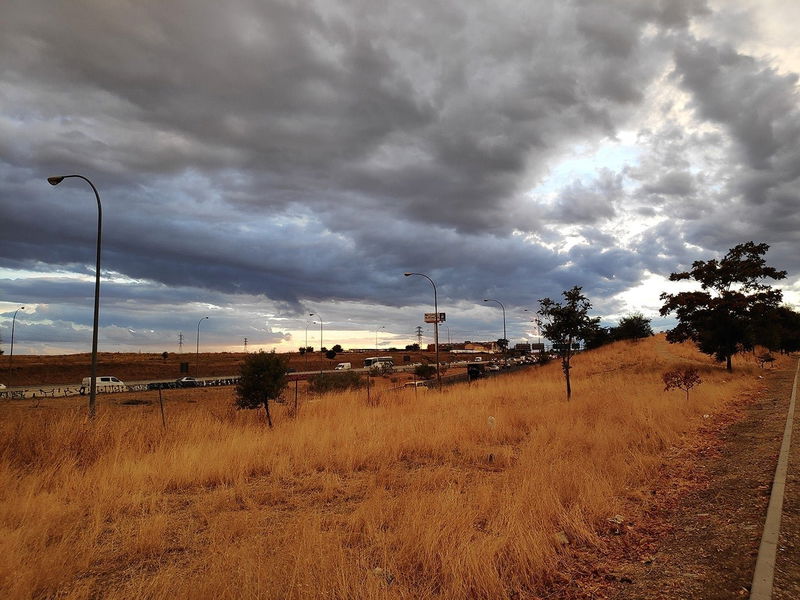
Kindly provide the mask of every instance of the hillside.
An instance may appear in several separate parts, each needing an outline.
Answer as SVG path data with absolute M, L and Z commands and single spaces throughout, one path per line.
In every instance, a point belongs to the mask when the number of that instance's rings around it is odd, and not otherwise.
M 626 541 L 612 532 L 616 514 L 635 519 L 641 499 L 665 483 L 656 479 L 665 456 L 691 444 L 703 424 L 733 409 L 761 386 L 760 369 L 746 357 L 738 359 L 732 376 L 688 345 L 672 346 L 660 336 L 635 344 L 619 343 L 574 358 L 573 401 L 566 402 L 559 364 L 447 389 L 444 393 L 385 392 L 367 402 L 365 391 L 306 399 L 295 419 L 279 406 L 274 430 L 266 429 L 261 412 L 231 410 L 230 389 L 177 390 L 166 397 L 167 427 L 162 429 L 156 394 L 126 395 L 153 404 L 123 405 L 124 394 L 103 405 L 95 422 L 87 424 L 82 400 L 47 400 L 37 410 L 20 401 L 0 406 L 0 518 L 5 534 L 0 539 L 0 592 L 4 597 L 115 598 L 537 598 L 550 593 L 562 598 L 580 593 L 570 580 Z M 664 392 L 661 374 L 674 366 L 695 366 L 704 381 L 686 398 L 682 392 Z

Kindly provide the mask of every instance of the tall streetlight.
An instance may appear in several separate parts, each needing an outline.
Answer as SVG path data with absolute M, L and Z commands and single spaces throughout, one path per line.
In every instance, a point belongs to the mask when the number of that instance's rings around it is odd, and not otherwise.
M 434 336 L 436 361 L 437 383 L 439 390 L 441 390 L 441 378 L 439 356 L 439 330 L 438 325 L 439 321 L 438 302 L 437 292 L 435 284 L 429 276 L 421 273 L 411 272 L 407 272 L 403 275 L 407 277 L 414 275 L 423 277 L 427 279 L 433 287 L 434 295 L 434 311 L 435 315 L 434 328 Z
M 102 212 L 102 208 L 98 191 L 92 182 L 87 178 L 81 175 L 69 175 L 48 177 L 47 180 L 51 185 L 55 186 L 61 183 L 65 178 L 76 178 L 81 179 L 87 182 L 93 191 L 96 199 L 98 211 L 97 240 L 96 238 L 96 268 L 93 325 L 92 348 L 91 379 L 90 384 L 89 411 L 89 417 L 94 418 L 96 411 L 96 389 L 97 367 L 97 351 L 98 341 L 99 307 L 101 256 Z
M 13 353 L 14 347 L 14 342 L 15 322 L 18 311 L 26 308 L 23 306 L 14 311 L 12 321 L 12 325 L 10 345 L 9 364 L 9 368 L 8 381 L 9 385 L 11 384 L 12 370 Z
M 448 341 L 448 345 L 451 345 L 450 332 L 449 326 L 448 325 L 444 325 L 444 326 L 447 330 Z
M 536 326 L 537 339 L 537 343 L 541 343 L 541 322 L 540 317 L 536 316 L 531 319 L 531 322 Z M 524 312 L 535 312 L 531 310 L 527 309 L 523 309 Z
M 199 320 L 197 325 L 196 348 L 196 371 L 195 375 L 199 374 L 199 343 L 200 325 L 204 319 L 205 321 L 210 317 L 206 316 Z
M 320 352 L 323 346 L 323 322 L 320 314 L 318 313 L 309 313 L 309 316 L 317 316 L 319 320 L 320 328 Z
M 381 329 L 385 329 L 385 325 L 383 325 L 376 329 L 375 340 L 375 344 L 376 352 L 377 352 L 379 348 L 378 343 L 378 333 Z
M 306 364 L 308 359 L 308 354 L 307 350 L 308 346 L 308 319 L 306 319 L 305 326 L 305 346 L 303 352 L 305 359 Z
M 483 302 L 495 302 L 499 304 L 502 309 L 503 319 L 503 339 L 506 343 L 506 347 L 507 349 L 508 341 L 506 335 L 506 323 L 505 308 L 503 304 L 499 300 L 495 299 L 484 299 Z

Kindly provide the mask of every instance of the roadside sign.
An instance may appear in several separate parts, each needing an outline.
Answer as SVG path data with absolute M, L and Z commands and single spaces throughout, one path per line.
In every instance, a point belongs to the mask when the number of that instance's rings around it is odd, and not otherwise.
M 424 313 L 424 323 L 436 323 L 437 321 L 436 317 L 436 313 Z M 440 312 L 439 314 L 438 322 L 443 322 L 446 320 L 444 312 Z

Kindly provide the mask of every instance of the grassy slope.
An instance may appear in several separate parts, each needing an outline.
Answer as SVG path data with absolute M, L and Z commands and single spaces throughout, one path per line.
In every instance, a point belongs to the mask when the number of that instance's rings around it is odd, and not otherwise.
M 659 337 L 637 344 L 617 344 L 575 358 L 573 401 L 566 403 L 559 364 L 436 393 L 383 393 L 377 406 L 367 406 L 362 392 L 329 397 L 304 405 L 297 420 L 278 413 L 276 429 L 266 430 L 258 413 L 232 411 L 230 390 L 204 390 L 203 403 L 171 406 L 169 428 L 163 433 L 154 407 L 107 407 L 94 425 L 85 423 L 82 408 L 36 410 L 7 406 L 0 425 L 0 591 L 2 597 L 211 598 L 335 598 L 536 597 L 569 568 L 572 550 L 601 551 L 606 542 L 597 532 L 608 516 L 631 509 L 627 505 L 654 472 L 665 450 L 690 436 L 705 414 L 714 414 L 756 385 L 757 366 L 740 360 L 733 377 L 687 346 L 671 346 Z M 681 392 L 665 392 L 659 376 L 670 367 L 697 365 L 705 382 L 686 400 Z

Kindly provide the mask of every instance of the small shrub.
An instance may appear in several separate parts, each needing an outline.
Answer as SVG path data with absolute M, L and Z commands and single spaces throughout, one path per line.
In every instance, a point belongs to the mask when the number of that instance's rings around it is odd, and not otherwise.
M 386 363 L 380 363 L 373 365 L 370 369 L 369 374 L 373 377 L 386 376 L 394 373 L 394 367 Z
M 689 390 L 703 382 L 702 381 L 696 368 L 686 368 L 682 369 L 677 369 L 665 372 L 662 377 L 665 384 L 664 390 L 667 391 L 674 389 L 680 389 L 685 391 L 687 401 L 689 397 Z
M 428 364 L 421 364 L 416 366 L 414 370 L 414 374 L 421 379 L 428 380 L 434 377 L 436 373 L 436 369 L 434 365 Z
M 308 381 L 308 391 L 315 394 L 321 394 L 352 389 L 359 389 L 364 387 L 365 383 L 363 379 L 358 373 L 351 371 L 345 371 L 341 373 L 322 373 L 312 376 Z
M 267 353 L 262 350 L 254 354 L 248 355 L 241 367 L 241 374 L 236 389 L 236 406 L 241 409 L 256 409 L 263 405 L 269 428 L 273 426 L 269 408 L 269 400 L 275 400 L 281 395 L 286 383 L 286 374 L 288 367 L 288 357 L 284 355 L 278 355 L 274 351 Z
M 757 356 L 757 358 L 760 368 L 764 369 L 765 363 L 770 365 L 775 362 L 776 359 L 769 353 L 766 353 L 761 355 Z

